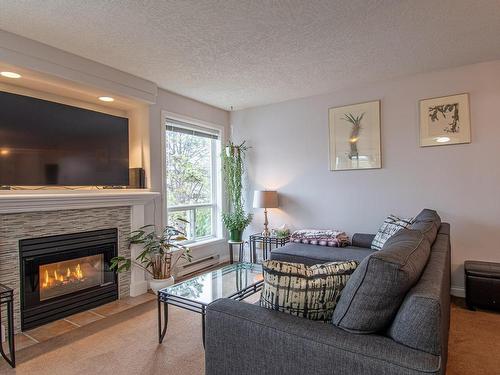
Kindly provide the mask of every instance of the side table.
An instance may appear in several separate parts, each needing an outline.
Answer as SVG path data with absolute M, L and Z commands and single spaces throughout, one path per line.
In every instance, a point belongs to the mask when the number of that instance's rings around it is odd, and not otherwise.
M 244 242 L 242 241 L 235 241 L 229 240 L 228 243 L 230 259 L 230 264 L 232 264 L 234 263 L 233 254 L 233 246 L 237 245 L 239 250 L 239 254 L 238 261 L 242 263 L 244 251 Z
M 9 288 L 2 284 L 0 284 L 0 323 L 2 320 L 2 309 L 3 305 L 6 305 L 7 315 L 8 331 L 9 353 L 10 357 L 6 354 L 4 350 L 2 341 L 0 339 L 0 353 L 3 358 L 7 361 L 12 368 L 15 368 L 15 354 L 14 331 L 14 327 L 13 304 L 14 300 L 13 293 L 13 289 Z
M 270 252 L 273 248 L 277 248 L 283 246 L 290 241 L 290 235 L 280 237 L 271 235 L 267 236 L 262 235 L 260 232 L 256 234 L 252 234 L 249 239 L 250 245 L 251 260 L 253 263 L 257 263 L 257 259 L 256 248 L 257 243 L 262 243 L 263 259 L 266 260 L 268 256 L 268 251 Z

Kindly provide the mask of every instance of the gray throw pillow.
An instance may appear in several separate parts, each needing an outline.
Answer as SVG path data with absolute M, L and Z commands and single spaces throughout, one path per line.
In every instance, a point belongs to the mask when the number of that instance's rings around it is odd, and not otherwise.
M 416 216 L 413 223 L 409 227 L 409 229 L 421 231 L 431 244 L 432 245 L 436 238 L 438 232 L 441 225 L 441 220 L 439 216 L 436 211 L 428 209 L 424 209 Z
M 388 240 L 381 251 L 375 252 L 363 260 L 351 277 L 343 290 L 333 315 L 333 324 L 348 331 L 358 333 L 372 333 L 382 331 L 388 327 L 398 310 L 407 292 L 418 280 L 427 262 L 430 252 L 430 245 L 421 232 L 406 229 L 402 229 Z
M 261 306 L 270 309 L 313 320 L 330 321 L 341 291 L 344 287 L 347 281 L 358 265 L 357 261 L 334 262 L 309 266 L 298 263 L 292 263 L 270 260 L 263 262 L 264 284 L 260 301 Z

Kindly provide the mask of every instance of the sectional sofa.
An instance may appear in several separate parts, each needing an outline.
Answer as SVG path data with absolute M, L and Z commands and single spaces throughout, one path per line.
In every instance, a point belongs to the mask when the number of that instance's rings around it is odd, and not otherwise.
M 208 306 L 206 320 L 206 375 L 239 374 L 243 375 L 310 374 L 446 374 L 450 303 L 450 225 L 442 222 L 434 210 L 422 210 L 411 230 L 403 230 L 388 241 L 380 251 L 375 252 L 369 248 L 374 235 L 354 234 L 351 247 L 343 248 L 330 248 L 314 245 L 289 244 L 271 253 L 271 259 L 309 264 L 355 259 L 361 262 L 342 293 L 331 324 L 317 322 L 266 309 L 254 304 L 225 299 L 218 300 Z M 418 266 L 418 262 L 423 265 L 423 270 L 407 292 L 400 296 L 391 293 L 392 285 L 370 290 L 371 286 L 380 285 L 380 281 L 398 283 L 412 282 L 410 275 Z M 384 267 L 395 267 L 403 278 L 391 280 L 391 276 L 384 275 Z M 423 249 L 424 259 L 408 249 Z M 389 319 L 387 324 L 380 325 L 384 317 Z M 360 328 L 358 319 L 364 322 Z M 395 302 L 397 309 L 391 309 Z

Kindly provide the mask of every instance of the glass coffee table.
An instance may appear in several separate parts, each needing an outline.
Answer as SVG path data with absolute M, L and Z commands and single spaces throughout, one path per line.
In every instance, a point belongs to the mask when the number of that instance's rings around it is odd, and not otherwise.
M 212 302 L 221 298 L 228 298 L 240 301 L 256 293 L 262 289 L 263 283 L 262 267 L 260 264 L 246 263 L 237 263 L 212 271 L 199 275 L 187 280 L 160 290 L 158 293 L 158 325 L 159 343 L 162 343 L 167 330 L 168 320 L 168 304 L 201 314 L 202 320 L 202 333 L 203 345 L 205 342 L 205 321 L 206 307 Z

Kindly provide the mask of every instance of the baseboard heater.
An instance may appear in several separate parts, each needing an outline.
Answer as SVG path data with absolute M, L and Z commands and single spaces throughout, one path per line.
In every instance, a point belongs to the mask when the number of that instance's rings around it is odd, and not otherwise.
M 190 262 L 186 262 L 179 267 L 178 275 L 182 275 L 193 272 L 218 264 L 220 258 L 219 254 L 214 254 L 205 257 L 194 260 Z

